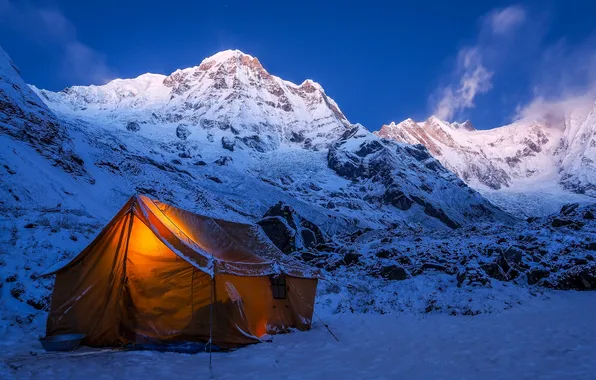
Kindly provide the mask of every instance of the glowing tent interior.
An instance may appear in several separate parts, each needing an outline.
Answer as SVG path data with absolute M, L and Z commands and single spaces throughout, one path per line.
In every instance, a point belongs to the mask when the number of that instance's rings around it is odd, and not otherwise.
M 70 262 L 55 272 L 56 278 L 46 329 L 47 336 L 72 333 L 86 334 L 84 344 L 91 346 L 113 346 L 162 342 L 210 342 L 221 347 L 235 347 L 260 341 L 267 334 L 283 332 L 290 328 L 310 329 L 318 276 L 312 269 L 282 253 L 266 236 L 259 226 L 216 219 L 189 212 L 141 195 L 133 196 L 92 242 Z

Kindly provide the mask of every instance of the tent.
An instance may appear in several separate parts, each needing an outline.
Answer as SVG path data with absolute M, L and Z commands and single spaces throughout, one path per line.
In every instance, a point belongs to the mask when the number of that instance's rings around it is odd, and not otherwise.
M 91 243 L 69 263 L 54 272 L 56 277 L 46 329 L 47 336 L 71 333 L 84 333 L 86 337 L 83 343 L 89 346 L 110 346 L 180 342 L 210 342 L 221 347 L 235 347 L 258 342 L 266 335 L 287 331 L 291 328 L 302 330 L 310 329 L 318 277 L 317 272 L 283 253 L 270 241 L 259 226 L 216 219 L 189 212 L 142 195 L 132 197 Z

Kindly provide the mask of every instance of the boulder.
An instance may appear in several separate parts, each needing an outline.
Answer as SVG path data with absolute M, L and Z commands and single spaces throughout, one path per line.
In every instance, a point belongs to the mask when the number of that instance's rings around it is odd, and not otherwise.
M 126 124 L 126 128 L 127 130 L 132 132 L 136 132 L 140 130 L 140 125 L 138 122 L 134 121 L 131 121 Z
M 392 257 L 396 255 L 396 252 L 392 250 L 382 249 L 375 253 L 375 256 L 379 258 L 388 258 Z
M 587 220 L 592 220 L 596 219 L 596 218 L 592 212 L 588 210 L 588 211 L 585 212 L 583 218 Z
M 512 280 L 518 277 L 521 269 L 528 268 L 522 261 L 524 252 L 518 247 L 512 246 L 504 250 L 497 250 L 493 251 L 496 255 L 493 261 L 481 265 L 481 267 L 489 277 L 502 281 L 507 281 Z
M 574 223 L 572 220 L 556 218 L 555 217 L 552 221 L 551 225 L 556 228 L 570 225 Z
M 389 265 L 381 268 L 380 273 L 379 271 L 380 276 L 388 280 L 397 281 L 405 280 L 410 277 L 410 276 L 406 269 L 399 265 Z
M 305 245 L 314 246 L 325 243 L 325 239 L 323 233 L 317 225 L 311 222 L 300 215 L 290 206 L 282 202 L 278 202 L 278 203 L 269 208 L 263 217 L 277 216 L 283 218 L 292 229 L 299 231 L 301 237 L 307 240 L 303 240 Z M 307 230 L 304 234 L 301 232 Z
M 181 124 L 177 126 L 176 131 L 176 135 L 179 139 L 184 140 L 185 140 L 191 135 L 191 131 L 188 128 L 188 127 L 182 124 Z
M 223 156 L 221 157 L 215 161 L 213 162 L 216 164 L 221 166 L 225 166 L 229 164 L 229 163 L 233 161 L 232 157 L 228 156 Z
M 282 251 L 287 253 L 300 250 L 313 248 L 317 249 L 326 242 L 323 234 L 319 228 L 313 223 L 298 215 L 292 207 L 281 202 L 279 202 L 267 210 L 259 224 L 261 225 L 268 236 Z
M 230 151 L 234 151 L 235 147 L 235 141 L 229 138 L 224 136 L 221 140 L 222 146 L 223 148 L 228 150 Z
M 309 248 L 313 247 L 317 245 L 317 240 L 315 235 L 314 232 L 309 229 L 302 229 L 300 233 L 302 238 L 303 244 L 305 248 Z
M 460 268 L 457 273 L 457 286 L 459 287 L 463 286 L 480 287 L 492 287 L 490 278 L 487 275 L 477 263 L 473 262 L 469 262 L 466 266 Z
M 535 268 L 531 268 L 526 274 L 528 282 L 529 285 L 533 285 L 538 283 L 539 282 L 544 278 L 548 277 L 550 273 L 550 272 L 547 268 L 541 267 L 537 267 Z
M 271 241 L 284 253 L 288 253 L 296 251 L 295 236 L 295 232 L 280 216 L 272 216 L 270 217 L 266 217 L 257 222 L 262 228 Z
M 353 252 L 349 252 L 345 254 L 343 258 L 343 261 L 347 266 L 352 265 L 358 264 L 360 260 L 360 255 L 357 253 Z
M 596 264 L 590 264 L 573 266 L 554 278 L 544 282 L 543 285 L 561 290 L 596 290 Z
M 563 205 L 560 211 L 561 214 L 567 216 L 571 214 L 579 207 L 579 203 L 573 203 L 569 204 Z

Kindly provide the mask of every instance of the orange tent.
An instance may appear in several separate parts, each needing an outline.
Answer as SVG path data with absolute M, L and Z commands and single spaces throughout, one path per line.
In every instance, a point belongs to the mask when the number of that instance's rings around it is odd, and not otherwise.
M 308 267 L 282 253 L 266 236 L 259 226 L 216 219 L 183 210 L 140 195 L 131 198 L 88 247 L 62 268 L 55 271 L 56 278 L 47 325 L 47 334 L 86 333 L 84 344 L 91 346 L 113 346 L 125 344 L 161 343 L 187 341 L 208 342 L 224 347 L 234 347 L 257 342 L 266 334 L 283 332 L 291 328 L 306 330 L 310 328 L 317 283 L 317 274 Z

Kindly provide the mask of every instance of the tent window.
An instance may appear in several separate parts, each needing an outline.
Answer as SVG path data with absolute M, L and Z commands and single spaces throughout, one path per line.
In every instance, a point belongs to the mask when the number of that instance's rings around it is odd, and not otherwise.
M 287 298 L 287 294 L 286 281 L 285 276 L 281 275 L 280 276 L 274 277 L 273 276 L 270 278 L 271 282 L 271 287 L 274 300 L 275 299 L 285 299 Z

